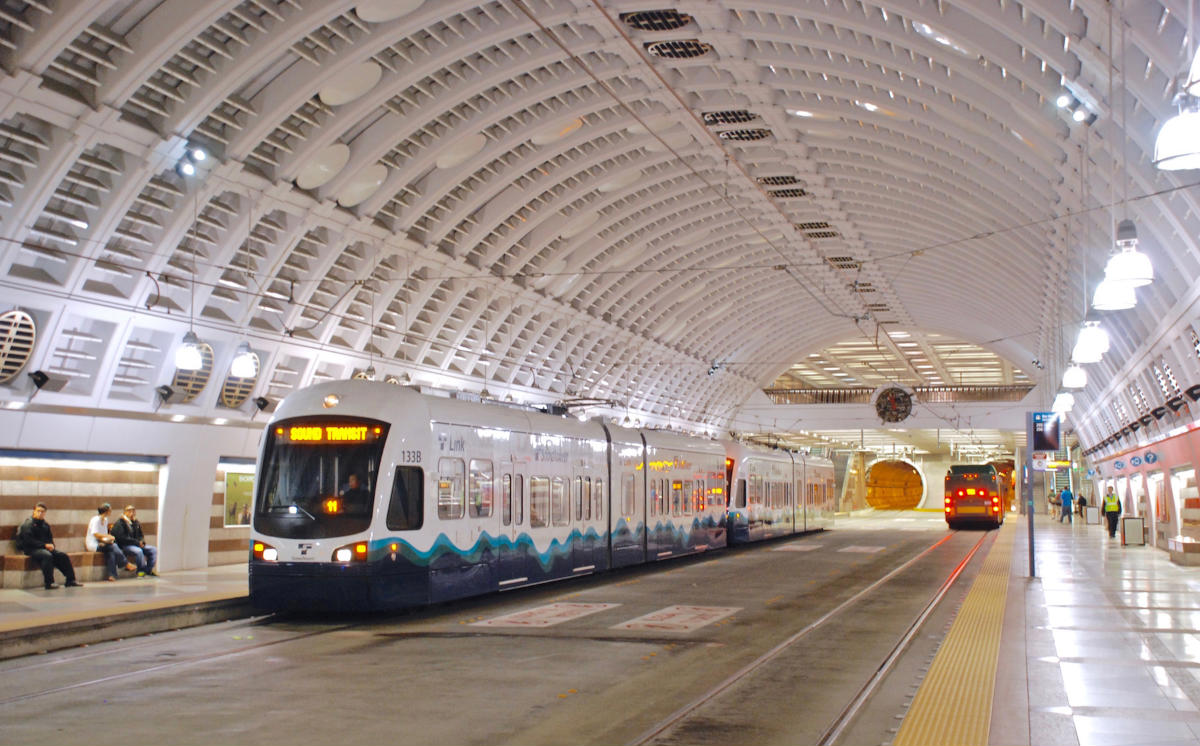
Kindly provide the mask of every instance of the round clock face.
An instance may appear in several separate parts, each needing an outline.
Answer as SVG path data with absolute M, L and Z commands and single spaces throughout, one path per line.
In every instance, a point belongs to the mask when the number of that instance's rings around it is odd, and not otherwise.
M 905 390 L 898 388 L 888 388 L 881 392 L 877 398 L 875 404 L 877 415 L 885 422 L 895 423 L 902 421 L 911 415 L 913 402 L 910 394 Z

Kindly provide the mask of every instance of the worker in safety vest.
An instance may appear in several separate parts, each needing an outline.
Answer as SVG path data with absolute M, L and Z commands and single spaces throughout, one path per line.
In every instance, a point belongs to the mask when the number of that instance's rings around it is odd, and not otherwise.
M 1116 533 L 1118 520 L 1122 509 L 1120 501 L 1112 486 L 1109 486 L 1103 499 L 1103 511 L 1107 521 L 1108 531 L 1111 538 L 1115 537 Z

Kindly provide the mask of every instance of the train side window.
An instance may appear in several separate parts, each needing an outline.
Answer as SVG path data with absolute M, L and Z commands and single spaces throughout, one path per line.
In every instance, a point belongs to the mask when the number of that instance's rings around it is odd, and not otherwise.
M 502 475 L 501 482 L 501 505 L 500 510 L 502 525 L 509 526 L 512 522 L 512 476 L 506 473 Z
M 598 478 L 593 485 L 593 514 L 595 519 L 599 521 L 603 519 L 604 494 L 604 481 Z
M 670 480 L 670 501 L 669 503 L 671 515 L 676 516 L 681 515 L 682 482 L 677 480 Z
M 574 477 L 573 498 L 575 517 L 576 522 L 584 519 L 584 512 L 583 508 L 584 502 L 583 487 L 584 481 L 582 477 Z
M 747 481 L 744 479 L 739 479 L 737 485 L 737 492 L 736 507 L 743 508 L 747 507 Z
M 632 474 L 627 474 L 622 476 L 621 513 L 624 516 L 631 517 L 634 515 L 635 491 L 635 476 Z
M 524 480 L 523 475 L 516 474 L 514 484 L 514 525 L 521 525 L 524 519 Z
M 465 498 L 464 492 L 465 476 L 465 466 L 462 459 L 454 458 L 440 458 L 438 469 L 438 518 L 445 520 L 453 520 L 463 518 Z
M 423 469 L 416 466 L 398 466 L 396 470 L 386 518 L 386 525 L 389 530 L 412 530 L 421 529 L 423 522 L 423 492 L 424 480 Z
M 592 516 L 592 481 L 590 477 L 583 480 L 583 493 L 582 500 L 583 516 L 585 520 L 591 520 Z
M 549 525 L 550 505 L 550 483 L 548 478 L 535 476 L 530 478 L 530 528 L 537 528 Z
M 565 480 L 559 477 L 554 477 L 551 481 L 551 522 L 555 525 L 568 525 L 570 521 L 570 511 Z
M 470 486 L 469 515 L 473 518 L 489 517 L 492 513 L 493 501 L 493 465 L 491 460 L 471 459 L 470 464 Z

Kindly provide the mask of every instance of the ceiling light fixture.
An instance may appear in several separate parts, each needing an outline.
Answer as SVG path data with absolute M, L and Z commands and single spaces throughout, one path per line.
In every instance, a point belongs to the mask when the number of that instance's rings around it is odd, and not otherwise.
M 1109 338 L 1106 331 L 1100 326 L 1098 321 L 1092 320 L 1085 320 L 1077 338 L 1071 357 L 1076 363 L 1095 363 L 1100 361 L 1103 355 L 1109 348 Z
M 258 372 L 258 356 L 252 351 L 248 342 L 242 342 L 238 347 L 232 360 L 230 368 L 230 375 L 239 378 L 252 378 L 256 376 Z
M 1087 385 L 1087 373 L 1081 366 L 1073 362 L 1065 371 L 1063 376 L 1062 383 L 1063 388 L 1070 389 L 1084 389 Z
M 1136 296 L 1132 286 L 1118 283 L 1106 278 L 1098 284 L 1092 300 L 1092 307 L 1096 310 L 1108 311 L 1119 310 L 1126 310 L 1136 306 Z
M 1200 55 L 1195 48 L 1193 3 L 1189 0 L 1187 32 L 1191 62 L 1188 73 L 1177 78 L 1177 91 L 1172 102 L 1178 109 L 1178 113 L 1163 124 L 1155 140 L 1153 164 L 1160 170 L 1187 170 L 1200 168 Z
M 1059 392 L 1052 405 L 1051 410 L 1056 413 L 1062 414 L 1073 410 L 1074 398 L 1073 394 L 1066 392 Z
M 201 369 L 203 365 L 203 357 L 200 345 L 200 340 L 192 329 L 185 333 L 180 346 L 175 351 L 175 367 L 180 370 L 193 371 Z

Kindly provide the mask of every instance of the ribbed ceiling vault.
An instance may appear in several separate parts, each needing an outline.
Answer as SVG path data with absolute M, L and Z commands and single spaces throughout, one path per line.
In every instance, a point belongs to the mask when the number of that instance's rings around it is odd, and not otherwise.
M 172 351 L 190 325 L 212 347 L 214 380 L 221 380 L 238 344 L 247 340 L 262 360 L 254 394 L 276 398 L 311 382 L 364 370 L 536 402 L 580 396 L 608 400 L 647 419 L 724 427 L 755 394 L 804 356 L 847 340 L 876 339 L 890 330 L 936 333 L 990 350 L 1053 390 L 1104 260 L 1113 217 L 1131 216 L 1161 275 L 1110 328 L 1124 336 L 1093 380 L 1139 374 L 1138 362 L 1163 353 L 1192 307 L 1198 277 L 1195 173 L 1159 173 L 1148 161 L 1156 131 L 1173 111 L 1174 75 L 1187 65 L 1186 1 L 836 0 L 635 2 L 590 0 L 184 0 L 53 3 L 0 0 L 0 309 L 25 308 L 43 330 L 30 362 L 71 381 L 47 401 L 100 408 L 148 408 L 156 385 L 176 379 Z M 1097 382 L 1080 397 L 1080 421 L 1098 433 L 1115 388 Z M 1053 100 L 1067 88 L 1089 107 L 1094 121 L 1076 124 Z M 213 154 L 190 178 L 175 172 L 190 145 Z M 188 406 L 214 414 L 226 406 L 214 385 Z

